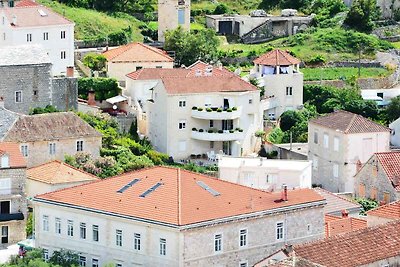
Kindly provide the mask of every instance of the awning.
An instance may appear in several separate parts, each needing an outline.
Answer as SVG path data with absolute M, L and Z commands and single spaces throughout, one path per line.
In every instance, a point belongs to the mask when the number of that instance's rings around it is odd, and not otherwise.
M 121 95 L 117 95 L 119 96 L 116 96 L 106 99 L 106 103 L 107 102 L 111 104 L 114 104 L 128 100 L 127 97 Z
M 18 245 L 23 247 L 27 250 L 31 250 L 35 248 L 35 240 L 33 239 L 27 239 L 23 240 L 17 243 Z

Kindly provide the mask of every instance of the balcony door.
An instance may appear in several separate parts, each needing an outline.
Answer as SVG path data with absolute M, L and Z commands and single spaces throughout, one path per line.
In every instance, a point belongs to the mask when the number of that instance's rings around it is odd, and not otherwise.
M 231 142 L 229 141 L 223 141 L 223 153 L 226 155 L 232 155 L 232 151 Z
M 222 130 L 232 130 L 233 128 L 233 120 L 223 120 L 222 123 Z
M 2 226 L 1 230 L 2 232 L 1 243 L 4 244 L 8 243 L 8 226 Z

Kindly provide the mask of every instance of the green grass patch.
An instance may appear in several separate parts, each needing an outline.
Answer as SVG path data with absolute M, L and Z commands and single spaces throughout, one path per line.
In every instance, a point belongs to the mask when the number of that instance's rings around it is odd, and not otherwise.
M 93 10 L 89 10 L 82 8 L 75 8 L 49 0 L 39 0 L 40 3 L 51 8 L 56 12 L 63 15 L 68 19 L 75 22 L 75 39 L 80 40 L 96 40 L 117 32 L 120 32 L 124 29 L 131 27 L 132 33 L 131 41 L 142 41 L 143 38 L 138 27 L 143 23 L 129 15 L 121 13 L 111 15 Z
M 391 42 L 391 44 L 395 47 L 393 48 L 400 49 L 400 41 L 396 42 Z
M 346 79 L 350 78 L 354 76 L 358 77 L 358 68 L 344 67 L 333 67 L 329 68 L 302 68 L 301 71 L 304 75 L 304 81 L 325 80 L 331 80 Z M 361 74 L 360 78 L 370 78 L 385 77 L 391 74 L 393 72 L 384 68 L 360 68 L 360 74 Z
M 206 28 L 204 24 L 198 23 L 191 23 L 190 25 L 190 29 L 193 30 L 202 30 Z

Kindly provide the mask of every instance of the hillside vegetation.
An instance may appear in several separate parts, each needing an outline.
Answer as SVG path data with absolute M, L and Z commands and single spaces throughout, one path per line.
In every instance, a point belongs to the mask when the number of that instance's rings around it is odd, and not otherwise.
M 101 12 L 80 8 L 76 8 L 61 4 L 55 1 L 47 0 L 39 0 L 40 3 L 51 8 L 56 12 L 63 15 L 67 18 L 75 23 L 75 39 L 89 41 L 99 41 L 104 40 L 107 38 L 118 38 L 122 35 L 126 35 L 129 41 L 142 41 L 143 37 L 138 27 L 143 23 L 133 17 L 123 13 L 108 14 Z

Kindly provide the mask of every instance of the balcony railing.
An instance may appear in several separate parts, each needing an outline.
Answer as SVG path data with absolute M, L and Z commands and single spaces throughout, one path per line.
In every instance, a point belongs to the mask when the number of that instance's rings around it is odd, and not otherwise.
M 224 109 L 220 108 L 213 108 L 193 107 L 192 110 L 192 116 L 193 118 L 210 120 L 230 120 L 239 118 L 241 116 L 242 110 L 240 107 L 236 107 Z
M 217 131 L 205 130 L 199 129 L 201 130 L 192 130 L 192 138 L 194 139 L 206 141 L 231 141 L 240 140 L 244 139 L 244 134 L 242 129 L 232 130 L 226 130 L 222 131 L 222 130 Z
M 19 212 L 19 213 L 2 214 L 0 214 L 0 222 L 2 222 L 14 220 L 24 220 L 24 216 L 23 213 Z

